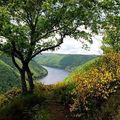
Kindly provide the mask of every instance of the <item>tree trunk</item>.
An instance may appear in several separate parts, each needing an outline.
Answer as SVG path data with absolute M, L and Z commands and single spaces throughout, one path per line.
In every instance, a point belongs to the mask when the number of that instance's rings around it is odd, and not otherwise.
M 27 64 L 26 70 L 28 78 L 29 86 L 29 92 L 32 93 L 33 93 L 34 87 L 33 79 L 31 71 L 28 65 Z
M 26 94 L 27 92 L 27 87 L 25 77 L 25 70 L 21 70 L 20 74 L 21 76 L 21 80 L 22 90 L 22 94 Z
M 17 63 L 15 59 L 14 53 L 12 53 L 11 56 L 12 56 L 12 60 L 15 66 L 19 71 L 21 79 L 21 84 L 22 90 L 22 94 L 26 94 L 27 92 L 27 87 L 25 79 L 25 71 L 24 67 L 22 68 L 20 68 L 20 67 Z

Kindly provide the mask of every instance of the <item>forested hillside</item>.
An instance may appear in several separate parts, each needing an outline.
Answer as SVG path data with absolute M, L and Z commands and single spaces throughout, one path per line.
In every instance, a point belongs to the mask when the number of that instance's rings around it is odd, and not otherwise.
M 76 66 L 81 65 L 94 58 L 98 56 L 94 55 L 85 55 L 69 54 L 55 54 L 45 53 L 47 54 L 38 55 L 34 60 L 38 63 L 44 65 L 50 66 L 52 67 L 56 67 L 68 70 L 70 71 L 74 69 Z
M 0 92 L 4 92 L 11 89 L 13 87 L 20 87 L 20 78 L 19 73 L 15 66 L 13 64 L 11 59 L 8 55 L 4 54 L 1 53 L 0 56 Z M 30 66 L 31 69 L 33 74 L 34 79 L 37 78 L 39 78 L 45 76 L 47 73 L 47 71 L 42 67 L 34 61 L 31 61 Z M 18 63 L 20 64 L 19 60 Z

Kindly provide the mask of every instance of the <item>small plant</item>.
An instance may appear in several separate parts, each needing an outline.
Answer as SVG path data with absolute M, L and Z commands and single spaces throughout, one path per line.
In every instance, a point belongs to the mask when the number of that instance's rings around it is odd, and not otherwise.
M 36 113 L 36 114 L 34 118 L 34 120 L 53 120 L 52 117 L 52 116 L 47 109 L 42 109 L 40 110 Z

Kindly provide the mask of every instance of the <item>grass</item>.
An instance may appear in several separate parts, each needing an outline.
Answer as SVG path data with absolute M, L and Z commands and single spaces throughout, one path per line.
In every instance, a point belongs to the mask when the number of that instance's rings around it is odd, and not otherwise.
M 41 108 L 36 114 L 34 118 L 36 120 L 53 120 L 52 117 L 51 113 L 46 109 L 48 108 Z
M 34 94 L 27 94 L 23 96 L 21 93 L 20 89 L 16 88 L 12 89 L 5 93 L 0 95 L 0 120 L 27 120 L 25 119 L 34 120 L 53 120 L 52 117 L 53 117 L 51 113 L 48 109 L 48 105 L 45 101 L 49 94 L 51 88 L 43 86 L 45 85 L 39 83 L 35 84 L 35 89 Z
M 39 89 L 35 89 L 35 90 L 34 94 L 27 94 L 23 96 L 22 94 L 21 96 L 20 90 L 18 88 L 16 89 L 11 90 L 4 94 L 0 95 L 0 120 L 21 120 L 25 118 L 25 117 L 30 120 L 33 119 L 33 116 L 36 112 L 35 107 L 36 105 L 41 106 L 42 102 L 43 103 L 45 99 L 42 89 L 44 89 L 40 87 L 42 87 L 40 84 Z
M 115 120 L 120 120 L 120 109 L 119 109 L 117 114 Z

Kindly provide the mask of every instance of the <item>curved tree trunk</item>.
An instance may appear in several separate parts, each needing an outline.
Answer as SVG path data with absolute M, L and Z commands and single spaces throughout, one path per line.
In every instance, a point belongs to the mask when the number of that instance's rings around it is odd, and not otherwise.
M 27 87 L 25 77 L 25 70 L 23 65 L 22 69 L 17 63 L 13 52 L 12 54 L 12 59 L 13 63 L 18 70 L 20 74 L 21 80 L 21 82 L 22 94 L 26 94 L 27 92 Z
M 34 87 L 33 79 L 31 70 L 30 69 L 28 65 L 27 64 L 26 70 L 28 78 L 29 88 L 29 92 L 32 93 L 33 93 Z

